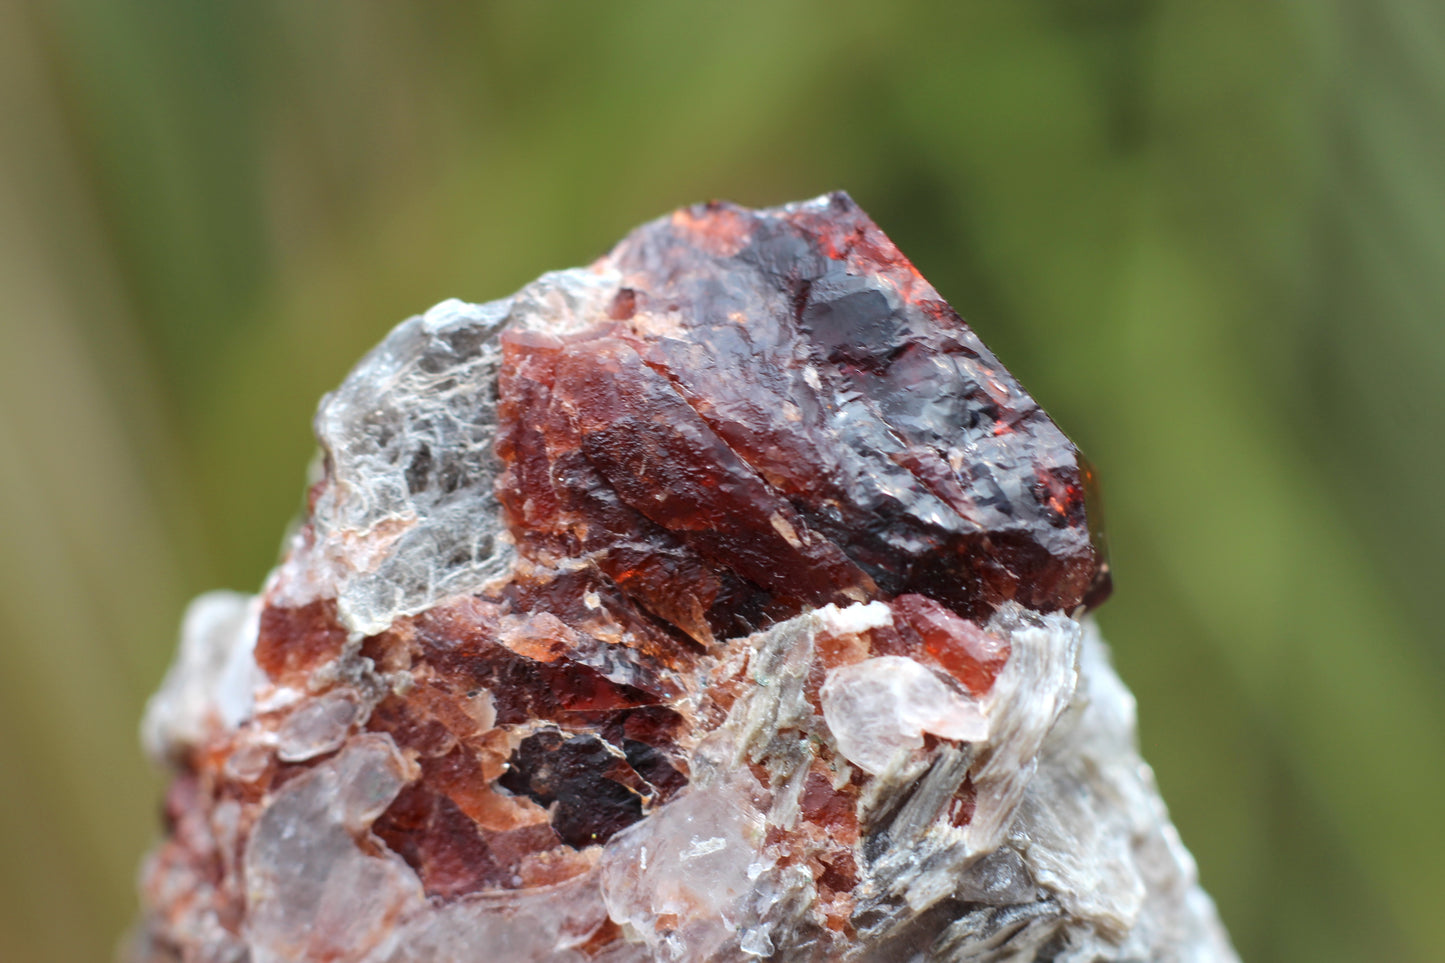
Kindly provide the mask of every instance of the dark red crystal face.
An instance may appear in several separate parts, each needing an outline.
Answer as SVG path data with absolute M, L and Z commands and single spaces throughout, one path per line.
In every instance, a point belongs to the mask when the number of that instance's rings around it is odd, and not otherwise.
M 978 621 L 1008 599 L 1039 611 L 1072 610 L 1106 595 L 1106 567 L 1086 520 L 1084 475 L 1076 449 L 955 313 L 850 198 L 837 193 L 822 207 L 756 212 L 718 203 L 688 209 L 637 230 L 605 262 L 621 272 L 624 286 L 605 317 L 570 333 L 504 331 L 500 452 L 508 467 L 499 487 L 519 546 L 540 555 L 588 556 L 641 608 L 702 641 L 735 635 L 812 606 L 917 593 Z

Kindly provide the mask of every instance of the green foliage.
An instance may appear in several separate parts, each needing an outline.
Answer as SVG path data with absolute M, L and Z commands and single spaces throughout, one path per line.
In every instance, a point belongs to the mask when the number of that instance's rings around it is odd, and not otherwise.
M 1029 2 L 423 5 L 66 0 L 0 6 L 0 495 L 0 959 L 104 959 L 132 912 L 132 868 L 153 834 L 157 788 L 135 749 L 134 725 L 169 656 L 183 599 L 210 586 L 256 588 L 299 501 L 314 403 L 391 324 L 447 296 L 490 300 L 547 269 L 588 261 L 634 224 L 682 203 L 718 196 L 763 205 L 848 188 L 1088 451 L 1104 475 L 1118 590 L 1100 617 L 1140 701 L 1145 752 L 1246 960 L 1433 960 L 1445 957 L 1436 868 L 1444 858 L 1445 660 L 1432 606 L 1445 536 L 1445 391 L 1445 12 L 1410 0 Z

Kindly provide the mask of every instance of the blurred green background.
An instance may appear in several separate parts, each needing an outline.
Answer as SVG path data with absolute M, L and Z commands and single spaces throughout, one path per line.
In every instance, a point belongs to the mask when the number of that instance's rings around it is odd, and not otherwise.
M 133 870 L 155 833 L 159 783 L 136 749 L 136 720 L 168 661 L 184 600 L 207 587 L 257 588 L 300 501 L 314 403 L 389 326 L 445 297 L 494 299 L 546 270 L 590 261 L 639 221 L 709 196 L 765 205 L 848 188 L 1096 461 L 1104 478 L 1118 591 L 1100 617 L 1140 703 L 1144 751 L 1246 961 L 1445 960 L 1445 654 L 1436 609 L 1445 540 L 1445 5 L 1394 0 L 987 0 L 944 4 L 768 2 L 478 5 L 162 0 L 7 0 L 0 9 L 0 574 L 0 959 L 9 962 L 106 960 L 133 911 Z

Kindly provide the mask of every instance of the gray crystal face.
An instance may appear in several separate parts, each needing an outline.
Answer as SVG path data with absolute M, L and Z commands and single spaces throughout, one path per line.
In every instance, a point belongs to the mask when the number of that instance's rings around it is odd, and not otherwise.
M 493 486 L 498 467 L 492 444 L 496 432 L 495 387 L 500 354 L 495 337 L 511 306 L 510 300 L 475 306 L 450 300 L 401 325 L 364 359 L 337 391 L 323 399 L 315 425 L 332 483 L 323 491 L 312 513 L 316 537 L 333 563 L 321 576 L 331 578 L 341 617 L 355 631 L 368 635 L 385 628 L 396 615 L 420 611 L 446 595 L 474 588 L 507 568 L 508 549 L 497 540 L 501 529 Z
M 494 489 L 500 466 L 493 446 L 497 431 L 497 379 L 501 356 L 497 336 L 506 326 L 562 330 L 591 315 L 617 291 L 617 275 L 577 270 L 548 274 L 513 297 L 480 305 L 450 299 L 403 323 L 357 365 L 340 387 L 323 399 L 314 422 L 327 480 L 311 512 L 312 525 L 284 573 L 282 588 L 295 602 L 334 597 L 343 623 L 360 636 L 381 632 L 398 617 L 415 614 L 448 597 L 474 592 L 510 569 L 513 555 Z
M 449 300 L 397 327 L 321 404 L 315 423 L 323 457 L 307 515 L 261 596 L 211 592 L 192 603 L 176 663 L 149 708 L 143 734 L 153 756 L 174 768 L 166 835 L 144 870 L 146 918 L 133 958 L 146 963 L 430 963 L 486 960 L 579 963 L 1238 963 L 1136 747 L 1135 708 L 1085 607 L 1107 590 L 1107 566 L 1090 540 L 1073 447 L 852 201 L 834 196 L 767 212 L 701 206 L 645 227 L 595 266 L 545 275 L 510 298 L 478 306 Z M 909 322 L 870 327 L 900 344 L 853 345 L 838 332 L 876 314 Z M 977 480 L 994 473 L 1008 482 L 981 503 Z M 699 336 L 686 305 L 716 308 Z M 1010 557 L 979 560 L 995 541 L 1011 539 Z M 775 395 L 727 373 L 751 370 Z M 974 570 L 972 587 L 936 583 Z M 789 267 L 798 251 L 817 286 Z

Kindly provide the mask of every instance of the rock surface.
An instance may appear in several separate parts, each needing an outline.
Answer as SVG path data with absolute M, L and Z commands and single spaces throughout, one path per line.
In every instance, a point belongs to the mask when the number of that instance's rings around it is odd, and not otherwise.
M 765 212 L 712 203 L 643 226 L 590 268 L 547 274 L 509 299 L 478 306 L 450 300 L 399 326 L 322 404 L 315 423 L 324 456 L 305 519 L 260 597 L 212 592 L 192 604 L 176 665 L 152 702 L 143 729 L 148 751 L 174 768 L 164 837 L 142 873 L 145 914 L 134 957 L 146 961 L 734 961 L 1235 960 L 1135 747 L 1133 706 L 1085 612 L 1109 594 L 1108 568 L 1089 523 L 1090 473 L 1075 448 L 866 215 L 838 194 Z

